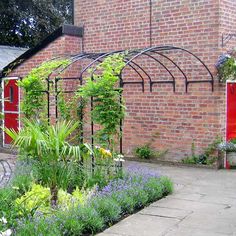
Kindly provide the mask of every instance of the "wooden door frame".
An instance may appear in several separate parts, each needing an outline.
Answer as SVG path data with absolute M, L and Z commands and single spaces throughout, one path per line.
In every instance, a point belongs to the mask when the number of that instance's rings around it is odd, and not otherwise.
M 2 112 L 3 116 L 4 116 L 5 116 L 5 111 L 4 107 L 5 109 L 4 100 L 5 100 L 4 97 L 4 84 L 6 80 L 19 80 L 20 78 L 21 77 L 13 76 L 11 77 L 5 77 L 1 78 L 2 82 L 1 80 L 2 92 Z M 20 87 L 18 87 L 18 112 L 13 112 L 11 113 L 18 114 L 19 119 L 20 117 L 20 111 L 21 113 L 20 104 Z M 3 147 L 9 147 L 9 144 L 5 144 L 5 133 L 3 129 L 2 131 L 2 138 L 3 138 L 2 140 L 3 144 L 2 142 Z M 2 126 L 4 130 L 5 127 L 5 118 L 6 117 L 3 117 L 2 121 Z M 18 121 L 18 131 L 20 128 L 20 118 Z

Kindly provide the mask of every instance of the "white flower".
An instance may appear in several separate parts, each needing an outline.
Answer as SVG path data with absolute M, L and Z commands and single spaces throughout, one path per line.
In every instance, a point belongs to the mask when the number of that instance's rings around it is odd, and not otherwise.
M 7 221 L 5 217 L 1 217 L 3 218 L 0 218 L 0 222 L 4 223 L 2 224 L 7 224 Z
M 115 158 L 114 161 L 119 162 L 124 162 L 125 160 L 121 158 Z
M 124 155 L 120 154 L 118 154 L 117 157 L 120 158 L 124 158 Z
M 12 230 L 10 229 L 5 230 L 7 231 L 1 232 L 0 231 L 0 236 L 11 236 L 12 234 Z

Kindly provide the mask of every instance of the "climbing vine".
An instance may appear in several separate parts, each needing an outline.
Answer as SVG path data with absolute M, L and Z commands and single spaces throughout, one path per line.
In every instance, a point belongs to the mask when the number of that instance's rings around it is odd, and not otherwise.
M 84 109 L 91 97 L 93 100 L 93 108 L 91 114 L 91 118 L 95 125 L 99 125 L 99 129 L 96 132 L 95 136 L 100 144 L 112 149 L 115 147 L 115 141 L 121 134 L 119 129 L 120 127 L 120 121 L 124 119 L 125 113 L 125 108 L 122 96 L 122 89 L 118 86 L 120 70 L 125 66 L 122 54 L 116 54 L 114 56 L 108 57 L 101 63 L 93 69 L 95 72 L 92 77 L 86 78 L 84 85 L 78 87 L 78 91 L 73 96 L 69 96 L 63 93 L 63 85 L 59 86 L 58 90 L 57 99 L 58 111 L 62 120 L 71 120 L 76 117 L 79 118 L 83 116 L 86 109 Z M 19 81 L 19 86 L 24 89 L 24 94 L 22 104 L 22 110 L 26 118 L 31 119 L 37 119 L 43 121 L 47 121 L 47 99 L 45 99 L 45 90 L 52 94 L 53 83 L 48 90 L 46 79 L 57 69 L 66 67 L 71 62 L 68 60 L 53 60 L 44 63 L 40 66 L 32 70 L 23 80 Z M 82 131 L 83 127 L 82 120 L 78 133 Z
M 46 93 L 42 91 L 48 91 L 46 80 L 54 70 L 67 66 L 70 62 L 69 60 L 64 59 L 62 60 L 53 60 L 46 62 L 42 63 L 39 67 L 32 69 L 30 73 L 20 81 L 18 82 L 19 86 L 23 88 L 24 90 L 24 94 L 21 106 L 21 108 L 26 118 L 31 119 L 31 118 L 38 119 L 44 119 L 45 117 L 47 105 L 47 101 L 44 97 Z
M 113 149 L 115 140 L 118 133 L 119 135 L 120 120 L 123 120 L 125 115 L 125 108 L 123 100 L 121 98 L 122 89 L 118 87 L 119 76 L 121 69 L 125 66 L 122 54 L 117 54 L 110 57 L 108 57 L 101 63 L 96 67 L 96 73 L 94 73 L 93 78 L 87 78 L 85 83 L 79 91 L 79 95 L 85 99 L 93 98 L 93 108 L 91 114 L 91 118 L 94 123 L 100 126 L 100 129 L 96 133 L 95 137 L 99 140 L 100 144 L 108 144 L 108 148 Z

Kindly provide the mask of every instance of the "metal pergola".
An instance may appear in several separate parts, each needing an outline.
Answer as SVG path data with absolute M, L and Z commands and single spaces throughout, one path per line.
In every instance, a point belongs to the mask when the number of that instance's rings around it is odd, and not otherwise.
M 212 73 L 204 62 L 194 53 L 184 48 L 173 46 L 157 46 L 143 49 L 125 50 L 121 50 L 104 53 L 86 53 L 86 52 L 75 55 L 68 55 L 51 59 L 69 59 L 70 63 L 65 67 L 61 69 L 53 71 L 50 76 L 46 79 L 47 83 L 47 89 L 44 91 L 47 95 L 48 113 L 48 117 L 50 120 L 50 100 L 51 94 L 50 87 L 50 83 L 54 85 L 55 107 L 56 119 L 58 119 L 58 95 L 61 93 L 74 93 L 78 90 L 72 90 L 62 91 L 58 89 L 59 83 L 61 81 L 78 81 L 80 86 L 83 84 L 83 80 L 85 73 L 88 73 L 92 79 L 96 70 L 96 66 L 109 56 L 116 54 L 123 54 L 125 64 L 118 75 L 120 88 L 122 88 L 126 85 L 136 84 L 141 86 L 142 92 L 145 90 L 145 81 L 148 81 L 149 85 L 149 91 L 152 92 L 154 84 L 171 84 L 175 93 L 176 90 L 176 77 L 167 64 L 163 63 L 159 58 L 163 58 L 169 62 L 181 75 L 185 82 L 185 92 L 187 93 L 190 84 L 201 83 L 208 83 L 211 87 L 212 93 L 214 89 L 214 79 Z M 206 72 L 207 79 L 197 79 L 189 78 L 187 74 L 178 61 L 176 61 L 169 56 L 169 52 L 181 52 L 185 55 L 188 55 L 192 57 L 196 63 L 202 67 L 202 71 Z M 145 69 L 136 59 L 146 58 L 150 60 L 156 65 L 167 73 L 169 79 L 160 80 L 154 79 L 150 72 Z M 69 70 L 72 65 L 78 62 L 84 63 L 86 60 L 92 61 L 84 65 L 84 66 L 79 72 L 79 76 L 75 77 L 62 77 L 63 73 Z M 124 72 L 125 68 L 129 68 L 134 71 L 139 79 L 137 80 L 124 80 Z M 94 145 L 94 125 L 91 120 L 91 144 Z M 123 153 L 122 142 L 122 138 L 120 138 L 120 153 Z M 91 98 L 91 112 L 93 108 L 93 98 Z M 120 130 L 122 133 L 122 120 L 120 126 Z M 181 60 L 182 61 L 186 60 L 184 56 Z M 80 119 L 83 120 L 83 116 L 81 115 Z

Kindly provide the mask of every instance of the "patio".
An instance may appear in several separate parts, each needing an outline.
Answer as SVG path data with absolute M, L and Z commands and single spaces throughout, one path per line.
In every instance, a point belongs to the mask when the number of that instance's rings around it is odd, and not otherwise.
M 134 163 L 139 165 L 148 167 L 151 169 L 159 169 L 160 173 L 171 177 L 175 184 L 175 193 L 153 204 L 134 215 L 130 216 L 102 233 L 98 235 L 103 236 L 120 236 L 118 235 L 132 236 L 137 235 L 142 236 L 157 236 L 161 235 L 170 236 L 205 236 L 236 235 L 236 224 L 235 220 L 236 216 L 236 174 L 235 170 L 228 171 L 226 170 L 216 170 L 192 168 L 168 166 L 164 166 L 152 164 Z M 134 164 L 132 161 L 125 164 L 130 165 Z

